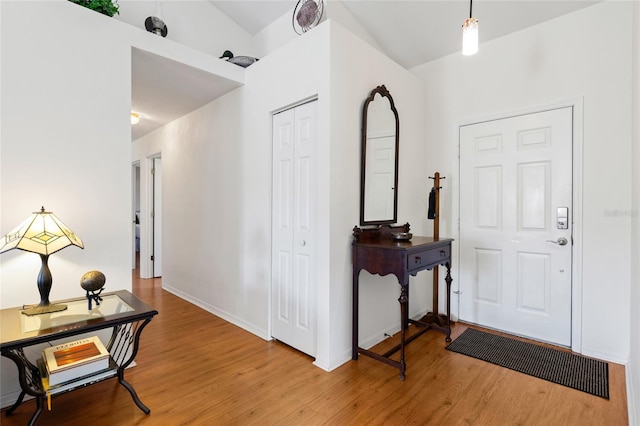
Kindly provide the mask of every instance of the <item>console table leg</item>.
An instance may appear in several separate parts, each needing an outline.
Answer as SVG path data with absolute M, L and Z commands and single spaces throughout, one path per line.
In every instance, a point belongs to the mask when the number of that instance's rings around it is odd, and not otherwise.
M 120 384 L 128 390 L 133 400 L 138 407 L 146 414 L 150 414 L 150 409 L 145 405 L 141 401 L 132 385 L 131 385 L 123 378 L 124 374 L 123 370 L 118 369 L 118 380 Z
M 18 406 L 22 403 L 23 399 L 26 394 L 24 391 L 21 391 L 21 392 L 15 403 L 6 411 L 6 415 L 8 416 L 12 414 Z
M 352 360 L 358 360 L 358 331 L 359 323 L 358 325 L 359 315 L 359 270 L 354 266 L 353 270 L 352 287 L 353 285 L 352 294 Z
M 44 404 L 44 397 L 40 396 L 36 396 L 36 410 L 30 419 L 28 423 L 29 426 L 35 425 L 36 421 L 43 410 Z M 8 416 L 12 415 L 15 410 L 22 402 L 26 393 L 23 390 L 14 404 L 4 413 Z
M 450 272 L 451 268 L 449 262 L 446 263 L 447 273 L 445 279 L 446 284 L 447 296 L 447 317 L 446 321 L 447 333 L 445 341 L 447 342 L 451 342 L 451 319 L 450 321 L 451 315 L 451 304 L 450 300 L 451 288 L 452 278 Z
M 36 396 L 36 406 L 37 404 L 36 410 L 29 421 L 28 425 L 30 426 L 34 426 L 39 416 L 43 410 L 44 406 L 44 397 L 40 396 Z
M 148 318 L 137 327 L 133 336 L 133 348 L 131 353 L 129 359 L 122 363 L 117 370 L 118 380 L 121 385 L 127 389 L 136 405 L 146 414 L 150 414 L 150 409 L 141 402 L 133 386 L 124 379 L 124 372 L 126 367 L 132 363 L 139 349 L 140 336 L 143 330 L 152 319 Z M 126 337 L 125 341 L 131 338 L 125 329 L 120 329 L 121 337 Z M 114 336 L 112 336 L 112 340 L 108 347 L 113 349 L 114 340 Z
M 406 365 L 405 360 L 405 344 L 406 334 L 408 323 L 408 283 L 404 283 L 401 287 L 401 292 L 399 300 L 401 311 L 401 315 L 400 358 L 400 380 L 404 380 L 405 378 Z

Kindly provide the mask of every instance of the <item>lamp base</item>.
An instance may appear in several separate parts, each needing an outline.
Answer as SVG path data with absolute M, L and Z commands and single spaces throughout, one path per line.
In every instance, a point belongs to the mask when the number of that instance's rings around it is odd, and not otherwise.
M 61 304 L 48 304 L 46 305 L 31 305 L 22 310 L 21 313 L 28 316 L 37 315 L 48 313 L 59 312 L 67 309 L 67 305 Z

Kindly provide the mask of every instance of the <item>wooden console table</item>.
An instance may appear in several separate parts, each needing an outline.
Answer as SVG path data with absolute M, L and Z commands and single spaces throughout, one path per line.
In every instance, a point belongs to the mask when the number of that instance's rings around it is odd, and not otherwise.
M 36 398 L 36 409 L 28 424 L 33 426 L 42 412 L 46 396 L 77 389 L 98 381 L 117 376 L 119 383 L 127 389 L 136 405 L 147 415 L 151 410 L 140 401 L 132 385 L 124 379 L 124 369 L 132 363 L 138 351 L 141 332 L 158 312 L 141 301 L 129 292 L 124 290 L 102 295 L 102 302 L 89 311 L 88 302 L 85 297 L 63 301 L 68 307 L 66 311 L 29 316 L 21 314 L 22 308 L 12 308 L 0 310 L 0 354 L 14 361 L 18 369 L 21 392 L 13 406 L 6 411 L 6 415 L 10 415 L 22 402 L 26 394 Z M 61 339 L 72 338 L 81 334 L 98 331 L 104 329 L 111 329 L 111 337 L 106 347 L 111 354 L 110 369 L 96 373 L 65 385 L 53 386 L 49 389 L 45 389 L 35 360 L 29 360 L 25 355 L 25 348 Z
M 353 253 L 353 320 L 352 343 L 352 359 L 357 361 L 359 353 L 400 369 L 400 379 L 404 381 L 406 368 L 405 355 L 405 346 L 427 330 L 434 329 L 445 333 L 447 342 L 451 341 L 450 315 L 451 265 L 451 247 L 452 239 L 435 239 L 428 237 L 414 237 L 406 241 L 393 239 L 393 233 L 409 233 L 409 224 L 402 226 L 383 226 L 373 229 L 354 228 L 352 248 Z M 401 320 L 400 343 L 382 355 L 358 347 L 359 275 L 363 269 L 372 274 L 385 275 L 392 274 L 396 276 L 401 288 L 399 300 Z M 431 269 L 443 264 L 447 269 L 445 280 L 447 288 L 447 309 L 445 326 L 408 319 L 409 277 L 423 270 Z M 409 323 L 423 327 L 407 339 L 406 334 Z M 400 361 L 395 361 L 389 357 L 400 350 Z

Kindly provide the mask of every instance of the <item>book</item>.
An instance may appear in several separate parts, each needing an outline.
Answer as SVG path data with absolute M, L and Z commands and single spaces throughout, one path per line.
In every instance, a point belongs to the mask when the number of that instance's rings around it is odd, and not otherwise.
M 82 386 L 86 386 L 117 375 L 117 366 L 111 357 L 109 360 L 109 369 L 104 370 L 74 379 L 70 381 L 50 386 L 48 374 L 44 359 L 37 359 L 37 366 L 40 373 L 42 388 L 47 397 L 47 405 L 49 410 L 51 410 L 51 396 L 60 393 L 72 390 Z
M 41 377 L 41 383 L 44 391 L 53 395 L 97 382 L 117 375 L 117 366 L 111 358 L 109 368 L 95 373 L 92 373 L 86 376 L 82 376 L 72 380 L 55 385 L 50 385 L 47 371 L 43 359 L 38 359 L 37 364 Z
M 43 352 L 43 358 L 47 373 L 49 385 L 52 386 L 66 382 L 104 370 L 109 368 L 109 353 L 96 335 L 92 337 L 70 342 L 47 348 Z

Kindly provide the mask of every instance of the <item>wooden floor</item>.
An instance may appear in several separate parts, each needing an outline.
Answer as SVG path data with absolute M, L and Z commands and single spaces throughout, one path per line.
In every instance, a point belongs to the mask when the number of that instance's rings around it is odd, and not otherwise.
M 135 406 L 126 390 L 114 379 L 54 397 L 52 412 L 44 411 L 39 420 L 38 425 L 92 426 L 115 425 L 390 425 L 412 424 L 429 425 L 627 425 L 627 416 L 624 367 L 610 363 L 610 400 L 604 399 L 445 350 L 444 336 L 437 332 L 428 332 L 407 346 L 408 367 L 406 381 L 399 381 L 397 370 L 367 357 L 348 362 L 332 372 L 326 372 L 312 365 L 312 359 L 278 342 L 267 342 L 161 289 L 160 280 L 141 280 L 134 278 L 134 293 L 160 312 L 143 332 L 136 367 L 127 370 L 125 376 L 136 389 L 142 401 L 152 409 L 147 416 Z M 34 411 L 34 401 L 29 401 L 18 408 L 12 416 L 1 415 L 1 426 L 25 425 Z M 454 339 L 467 327 L 458 323 L 453 330 Z

